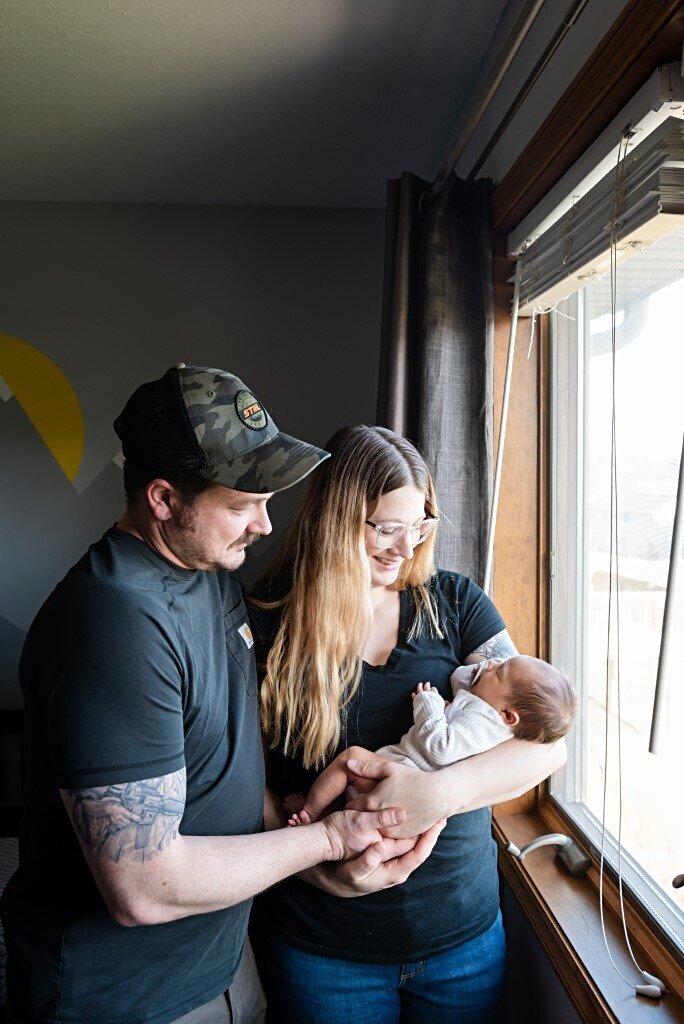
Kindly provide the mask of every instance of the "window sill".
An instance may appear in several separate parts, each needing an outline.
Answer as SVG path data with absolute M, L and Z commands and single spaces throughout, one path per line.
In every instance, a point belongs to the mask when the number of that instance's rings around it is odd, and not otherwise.
M 644 968 L 661 977 L 669 990 L 658 1002 L 634 994 L 613 969 L 603 944 L 598 903 L 598 871 L 594 865 L 585 879 L 572 879 L 556 861 L 554 848 L 538 848 L 523 863 L 504 851 L 509 840 L 519 847 L 548 831 L 567 831 L 560 819 L 550 823 L 553 812 L 546 804 L 542 813 L 495 814 L 493 830 L 499 849 L 499 868 L 531 923 L 550 961 L 582 1020 L 590 1024 L 637 1024 L 652 1020 L 662 1024 L 684 1024 L 684 969 L 680 961 L 630 908 L 626 907 L 630 937 L 635 955 Z M 615 962 L 627 978 L 637 977 L 626 950 L 619 919 L 612 909 L 617 906 L 617 894 L 612 885 L 604 884 L 606 930 Z

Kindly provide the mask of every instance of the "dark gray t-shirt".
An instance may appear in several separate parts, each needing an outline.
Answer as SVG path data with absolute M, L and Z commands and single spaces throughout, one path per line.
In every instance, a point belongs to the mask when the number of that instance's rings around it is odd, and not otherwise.
M 189 835 L 233 835 L 254 833 L 262 828 L 264 774 L 258 715 L 256 675 L 241 584 L 235 574 L 182 570 L 131 535 L 112 527 L 71 570 L 47 600 L 29 631 L 20 666 L 26 721 L 27 792 L 18 871 L 5 890 L 1 908 L 8 952 L 8 988 L 21 1019 L 78 1024 L 166 1024 L 227 989 L 238 966 L 251 903 L 158 925 L 127 928 L 112 921 L 85 862 L 58 790 L 106 785 L 158 777 L 187 768 L 187 798 L 179 832 Z

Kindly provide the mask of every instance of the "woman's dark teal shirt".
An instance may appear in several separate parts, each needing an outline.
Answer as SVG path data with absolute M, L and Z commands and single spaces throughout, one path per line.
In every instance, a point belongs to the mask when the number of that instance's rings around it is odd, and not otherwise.
M 438 953 L 483 934 L 495 921 L 499 903 L 495 845 L 491 835 L 491 810 L 483 809 L 451 817 L 428 860 L 400 886 L 356 898 L 343 898 L 330 895 L 296 878 L 287 879 L 259 898 L 259 912 L 284 941 L 307 951 L 343 959 L 381 963 L 413 962 Z M 447 700 L 452 698 L 448 677 L 474 650 L 506 627 L 491 601 L 470 578 L 452 572 L 438 571 L 431 584 L 444 634 L 443 639 L 424 634 L 409 641 L 408 637 L 416 604 L 410 591 L 401 592 L 399 642 L 383 666 L 364 664 L 361 685 L 345 716 L 338 752 L 355 743 L 372 750 L 397 741 L 413 725 L 411 693 L 420 681 L 430 681 Z M 310 788 L 318 773 L 304 768 L 299 757 L 285 757 L 280 750 L 270 752 L 269 783 L 280 796 Z M 281 609 L 264 610 L 248 604 L 255 638 L 257 663 L 263 665 L 278 627 Z M 281 595 L 273 592 L 256 595 L 273 600 Z

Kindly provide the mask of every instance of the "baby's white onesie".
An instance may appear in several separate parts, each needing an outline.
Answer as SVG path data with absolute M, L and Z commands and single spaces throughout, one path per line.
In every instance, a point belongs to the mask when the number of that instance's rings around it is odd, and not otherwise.
M 513 736 L 512 731 L 493 707 L 470 691 L 475 667 L 464 666 L 452 675 L 453 700 L 447 708 L 440 694 L 432 691 L 421 692 L 413 701 L 414 724 L 398 743 L 380 748 L 377 753 L 402 763 L 415 766 L 424 771 L 433 771 L 465 758 L 488 750 Z

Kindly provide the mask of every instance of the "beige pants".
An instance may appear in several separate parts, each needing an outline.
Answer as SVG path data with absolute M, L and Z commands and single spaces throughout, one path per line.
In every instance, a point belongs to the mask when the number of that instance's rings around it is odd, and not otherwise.
M 172 1024 L 263 1024 L 265 1019 L 266 1001 L 257 970 L 251 945 L 247 939 L 239 968 L 226 998 L 222 995 L 177 1020 Z

